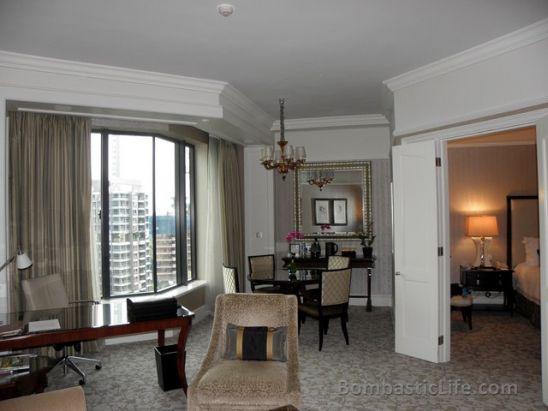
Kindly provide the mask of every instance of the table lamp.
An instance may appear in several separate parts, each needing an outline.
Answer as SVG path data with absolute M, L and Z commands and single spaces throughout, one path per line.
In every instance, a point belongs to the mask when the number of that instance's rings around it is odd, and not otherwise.
M 466 235 L 472 238 L 476 246 L 476 257 L 473 265 L 476 267 L 485 267 L 488 246 L 493 236 L 498 236 L 498 229 L 496 216 L 480 215 L 476 215 L 472 216 L 468 216 L 466 220 Z

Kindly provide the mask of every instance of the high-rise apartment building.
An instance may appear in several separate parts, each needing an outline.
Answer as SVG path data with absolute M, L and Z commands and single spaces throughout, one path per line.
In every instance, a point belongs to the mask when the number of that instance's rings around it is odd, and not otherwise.
M 149 204 L 148 195 L 143 192 L 138 184 L 121 180 L 119 181 L 111 181 L 109 197 L 109 201 L 110 275 L 110 295 L 117 295 L 153 291 L 151 260 L 152 241 L 149 226 Z M 95 266 L 100 270 L 101 242 L 101 197 L 98 183 L 94 182 L 92 197 L 92 208 L 96 250 Z

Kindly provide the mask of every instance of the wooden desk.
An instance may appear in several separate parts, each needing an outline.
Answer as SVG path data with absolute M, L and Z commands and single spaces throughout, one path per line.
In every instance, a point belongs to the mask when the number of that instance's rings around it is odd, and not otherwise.
M 372 311 L 371 288 L 372 270 L 375 266 L 375 258 L 350 258 L 350 268 L 365 268 L 367 271 L 367 295 L 350 295 L 351 298 L 367 298 L 366 309 L 367 312 Z M 328 262 L 328 258 L 296 258 L 294 259 L 298 269 L 315 270 L 323 270 L 327 269 Z M 283 257 L 282 260 L 284 263 L 283 268 L 287 268 L 292 259 L 289 257 Z
M 16 350 L 53 345 L 53 344 L 86 341 L 103 338 L 157 331 L 158 335 L 158 345 L 162 347 L 165 343 L 165 329 L 179 328 L 177 351 L 178 362 L 177 369 L 185 395 L 188 387 L 185 373 L 186 353 L 185 349 L 187 337 L 195 314 L 183 307 L 178 308 L 178 317 L 129 323 L 127 319 L 127 311 L 125 299 L 123 301 L 107 304 L 84 304 L 56 310 L 31 311 L 22 313 L 12 313 L 0 314 L 3 324 L 7 324 L 0 327 L 0 331 L 4 328 L 23 328 L 30 321 L 58 318 L 62 329 L 30 334 L 26 332 L 15 337 L 0 338 L 0 351 Z

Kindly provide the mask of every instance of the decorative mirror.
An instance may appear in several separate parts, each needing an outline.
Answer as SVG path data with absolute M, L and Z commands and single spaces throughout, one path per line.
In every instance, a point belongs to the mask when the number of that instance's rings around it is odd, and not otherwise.
M 367 238 L 372 236 L 371 196 L 371 165 L 369 161 L 354 161 L 350 162 L 312 162 L 306 163 L 297 169 L 294 176 L 294 209 L 295 229 L 303 233 L 306 238 L 320 237 L 339 238 L 356 238 L 363 232 Z

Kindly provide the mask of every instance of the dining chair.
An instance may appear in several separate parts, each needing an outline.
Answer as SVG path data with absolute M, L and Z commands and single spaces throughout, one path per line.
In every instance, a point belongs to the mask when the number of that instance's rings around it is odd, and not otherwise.
M 338 270 L 345 269 L 350 267 L 350 257 L 346 256 L 333 256 L 333 255 L 328 257 L 328 265 L 327 269 L 330 270 Z
M 239 283 L 237 269 L 234 267 L 230 267 L 223 265 L 223 270 L 224 290 L 226 294 L 231 293 L 239 293 Z
M 91 300 L 70 302 L 63 283 L 60 274 L 53 274 L 34 278 L 21 280 L 21 285 L 25 299 L 25 307 L 27 311 L 60 309 L 69 307 L 70 304 L 77 303 L 94 303 Z M 80 376 L 80 385 L 84 385 L 86 381 L 86 374 L 74 361 L 94 363 L 97 370 L 101 369 L 102 365 L 100 360 L 69 355 L 67 353 L 67 348 L 72 345 L 76 351 L 80 351 L 81 347 L 81 342 L 67 344 L 56 344 L 53 346 L 56 351 L 62 351 L 62 356 L 52 369 L 62 366 L 65 374 L 68 369 L 70 369 Z
M 252 292 L 265 293 L 280 293 L 281 291 L 280 287 L 274 286 L 256 286 L 253 280 L 273 280 L 275 277 L 275 256 L 271 253 L 266 255 L 257 255 L 248 257 L 250 280 Z
M 346 256 L 328 256 L 328 265 L 327 270 L 340 270 L 345 269 L 350 267 L 350 257 Z M 310 301 L 314 301 L 318 300 L 320 295 L 320 291 L 318 287 L 307 289 L 302 292 L 303 301 L 305 302 Z
M 329 320 L 333 318 L 340 318 L 341 327 L 347 346 L 349 343 L 349 339 L 346 324 L 348 317 L 348 305 L 350 292 L 351 268 L 341 270 L 321 271 L 320 276 L 319 288 L 320 298 L 315 301 L 309 301 L 299 304 L 299 332 L 303 318 L 310 317 L 318 320 L 319 342 L 319 350 L 321 351 L 323 343 L 323 335 L 327 333 Z

